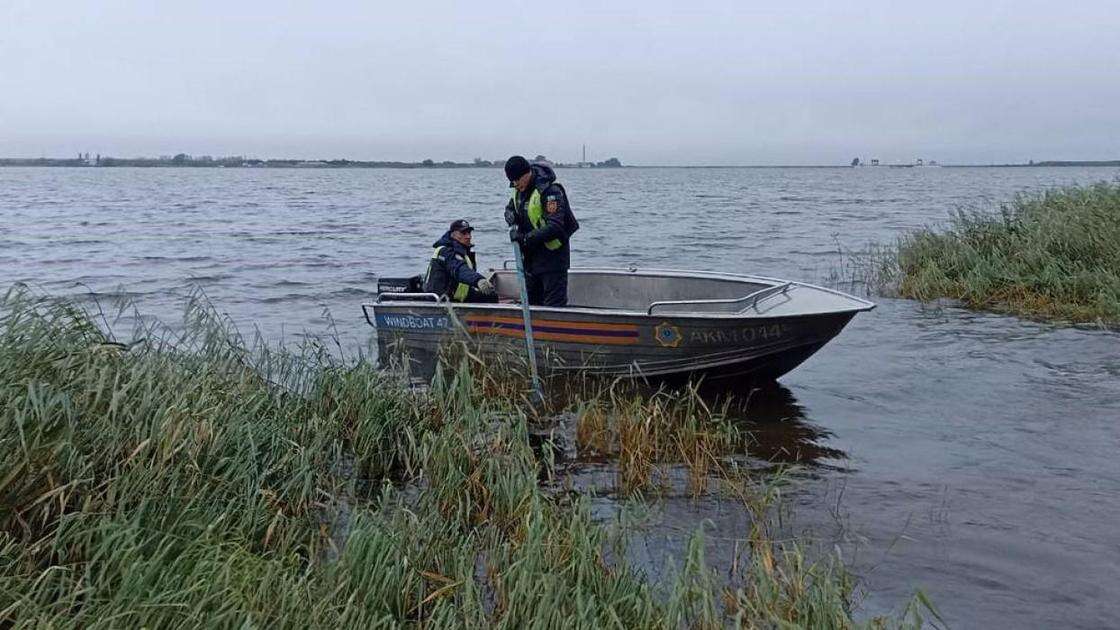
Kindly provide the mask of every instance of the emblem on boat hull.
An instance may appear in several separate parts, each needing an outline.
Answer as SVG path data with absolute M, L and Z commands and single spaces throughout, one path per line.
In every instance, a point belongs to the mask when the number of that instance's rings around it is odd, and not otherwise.
M 683 337 L 678 327 L 667 322 L 663 322 L 656 326 L 654 330 L 655 338 L 662 347 L 675 348 L 679 346 Z

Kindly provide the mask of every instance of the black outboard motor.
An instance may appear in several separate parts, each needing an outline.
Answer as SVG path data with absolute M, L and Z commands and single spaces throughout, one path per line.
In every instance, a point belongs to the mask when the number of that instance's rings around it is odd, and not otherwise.
M 377 293 L 419 293 L 423 291 L 423 278 L 420 274 L 414 276 L 401 278 L 379 277 L 377 281 Z

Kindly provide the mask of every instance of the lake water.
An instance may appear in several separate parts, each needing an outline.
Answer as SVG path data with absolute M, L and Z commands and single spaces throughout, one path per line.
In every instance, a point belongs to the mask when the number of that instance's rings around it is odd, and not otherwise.
M 839 545 L 868 590 L 860 615 L 887 611 L 922 587 L 955 627 L 1106 627 L 1120 622 L 1120 333 L 1084 327 L 1068 328 L 900 300 L 875 298 L 880 308 L 858 316 L 836 340 L 752 404 L 759 456 L 805 464 L 810 472 L 792 497 L 799 526 Z M 0 168 L 0 287 L 22 280 L 53 294 L 87 298 L 125 293 L 146 313 L 174 322 L 192 288 L 199 287 L 247 333 L 255 327 L 272 340 L 335 331 L 348 347 L 369 347 L 369 333 L 358 305 L 371 294 L 376 276 L 421 273 L 433 242 L 455 217 L 471 220 L 482 266 L 498 266 L 509 256 L 501 210 L 508 195 L 499 169 L 441 170 L 62 169 Z M 1007 199 L 1019 191 L 1117 178 L 1118 169 L 904 169 L 636 169 L 559 171 L 583 228 L 572 240 L 576 265 L 669 267 L 751 273 L 822 282 L 843 262 L 839 253 L 894 239 L 908 229 L 943 222 L 953 209 Z M 707 517 L 729 537 L 743 524 L 725 523 L 720 508 L 670 500 L 659 518 L 683 533 Z

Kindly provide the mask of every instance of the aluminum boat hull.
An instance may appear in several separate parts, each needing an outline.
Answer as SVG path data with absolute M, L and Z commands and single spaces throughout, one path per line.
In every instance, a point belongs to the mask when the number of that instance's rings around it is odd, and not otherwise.
M 571 270 L 568 308 L 531 307 L 532 325 L 541 370 L 552 375 L 575 371 L 602 376 L 671 380 L 776 379 L 799 365 L 840 333 L 857 312 L 873 309 L 874 304 L 839 292 L 810 285 L 754 276 L 675 271 Z M 459 340 L 466 341 L 470 350 L 489 358 L 525 356 L 525 334 L 520 305 L 511 301 L 516 279 L 507 271 L 495 271 L 490 276 L 506 303 L 477 305 L 420 300 L 419 294 L 379 294 L 375 302 L 362 305 L 367 321 L 376 328 L 380 361 L 384 366 L 407 356 L 411 371 L 419 375 L 430 375 L 441 352 Z

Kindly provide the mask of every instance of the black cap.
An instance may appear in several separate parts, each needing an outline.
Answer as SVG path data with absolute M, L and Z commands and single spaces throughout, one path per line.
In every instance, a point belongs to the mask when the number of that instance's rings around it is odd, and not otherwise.
M 504 169 L 508 180 L 512 182 L 518 179 L 530 170 L 530 165 L 527 159 L 519 155 L 514 155 L 506 161 Z
M 460 219 L 453 221 L 450 225 L 450 232 L 462 231 L 471 232 L 474 228 L 464 219 Z

